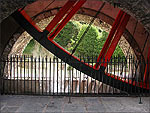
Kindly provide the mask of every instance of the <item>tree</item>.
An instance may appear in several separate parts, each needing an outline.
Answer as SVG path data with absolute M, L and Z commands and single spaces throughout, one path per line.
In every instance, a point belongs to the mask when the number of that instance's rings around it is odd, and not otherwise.
M 76 41 L 76 38 L 80 30 L 80 27 L 76 24 L 78 23 L 74 22 L 71 21 L 66 24 L 66 25 L 60 32 L 56 37 L 54 40 L 56 41 L 54 42 L 56 42 L 64 48 L 68 50 L 69 50 L 68 47 L 69 49 L 69 44 L 73 42 L 74 41 Z
M 83 56 L 81 55 L 90 56 L 95 56 L 99 54 L 100 49 L 99 32 L 97 28 L 93 26 L 92 25 L 86 34 L 84 38 L 79 45 L 77 49 L 75 54 L 79 55 Z M 88 26 L 89 25 L 86 25 L 84 24 L 81 29 L 77 37 L 78 39 L 79 40 L 82 36 Z M 74 45 L 76 45 L 75 43 Z M 78 44 L 78 41 L 77 42 Z
M 97 27 L 93 26 L 90 27 L 92 28 L 90 28 L 80 44 L 79 45 L 75 53 L 75 55 L 79 55 L 83 56 L 83 55 L 91 57 L 94 56 L 92 57 L 96 57 L 100 54 L 100 50 L 101 51 L 104 44 L 105 43 L 108 36 L 108 33 L 105 31 L 99 32 L 99 29 Z M 113 56 L 124 56 L 124 55 L 120 47 L 119 46 L 118 44 L 114 52 Z M 89 25 L 84 24 L 81 29 L 77 37 L 78 41 L 79 40 L 85 31 L 88 26 Z M 74 48 L 74 47 L 78 42 L 75 45 L 73 42 L 72 46 L 73 44 L 72 49 Z
M 23 54 L 26 54 L 31 55 L 33 50 L 34 50 L 35 42 L 34 38 L 33 40 L 32 38 L 25 48 L 23 52 Z

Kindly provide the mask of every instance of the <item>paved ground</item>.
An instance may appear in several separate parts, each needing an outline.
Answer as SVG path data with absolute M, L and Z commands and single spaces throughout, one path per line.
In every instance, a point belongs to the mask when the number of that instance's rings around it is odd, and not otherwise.
M 1 113 L 103 113 L 101 112 L 109 113 L 113 113 L 111 112 L 118 113 L 127 113 L 131 112 L 136 113 L 149 113 L 150 111 L 150 97 L 142 97 L 142 100 L 143 104 L 139 104 L 139 98 L 135 97 L 72 97 L 71 100 L 72 103 L 68 103 L 69 98 L 68 97 L 64 97 L 36 96 L 9 96 L 3 95 L 5 96 L 0 95 L 0 109 Z

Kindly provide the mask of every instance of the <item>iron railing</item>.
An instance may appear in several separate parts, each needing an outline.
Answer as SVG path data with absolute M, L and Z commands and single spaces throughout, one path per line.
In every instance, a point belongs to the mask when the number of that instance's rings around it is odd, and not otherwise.
M 94 96 L 92 95 L 99 96 L 129 96 L 129 94 L 128 93 L 117 88 L 114 88 L 113 85 L 110 86 L 92 78 L 92 77 L 88 76 L 80 71 L 79 71 L 72 67 L 67 64 L 60 59 L 56 57 L 51 58 L 47 57 L 44 58 L 40 57 L 37 58 L 32 56 L 19 56 L 15 55 L 15 56 L 12 55 L 6 59 L 1 60 L 1 75 L 2 81 L 1 94 L 13 94 L 46 95 L 62 95 L 70 96 L 68 95 L 75 96 Z M 132 83 L 131 84 L 135 82 L 150 83 L 148 78 L 145 82 L 144 79 L 145 63 L 140 60 L 135 59 L 132 55 L 127 58 L 123 57 L 112 57 L 110 61 L 106 63 L 109 64 L 105 70 L 105 73 L 109 73 L 110 75 L 114 75 L 119 79 L 126 81 L 131 81 Z M 82 61 L 93 67 L 96 62 L 97 57 L 79 57 Z M 132 94 L 135 95 L 145 96 L 149 96 L 149 92 L 146 93 L 140 92 Z M 108 83 L 111 80 L 107 80 Z

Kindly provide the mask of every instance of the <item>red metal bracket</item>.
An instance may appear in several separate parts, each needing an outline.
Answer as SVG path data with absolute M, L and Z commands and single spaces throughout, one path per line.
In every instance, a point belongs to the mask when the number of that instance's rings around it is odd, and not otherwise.
M 56 28 L 50 35 L 48 38 L 49 40 L 53 40 L 57 35 L 64 27 L 74 15 L 81 7 L 86 1 L 87 0 L 79 0 L 75 5 L 69 12 L 66 16 Z
M 50 34 L 52 30 L 58 23 L 58 22 L 62 21 L 61 20 L 66 14 L 73 6 L 76 2 L 78 0 L 69 0 L 60 10 L 57 14 L 49 24 L 46 28 L 46 30 L 50 32 Z
M 121 20 L 124 13 L 124 12 L 120 10 L 112 26 L 112 28 L 108 36 L 108 38 L 107 38 L 105 43 L 101 51 L 97 60 L 97 62 L 94 66 L 95 69 L 99 69 L 100 63 L 101 61 L 102 63 L 102 60 L 104 57 L 108 49 L 111 42 L 116 31 Z
M 107 52 L 104 58 L 104 60 L 102 64 L 101 65 L 101 66 L 106 67 L 107 66 L 107 62 L 111 60 L 110 59 L 112 55 L 113 54 L 116 47 L 125 29 L 130 17 L 130 14 L 129 16 L 126 12 L 123 16 L 123 17 L 119 25 L 116 33 L 115 36 L 112 41 L 110 46 L 109 47 Z
M 37 31 L 42 32 L 42 31 L 38 25 L 36 25 L 36 24 L 30 17 L 24 10 L 23 11 L 21 7 L 20 9 L 17 10 L 25 17 L 25 19 L 29 22 L 30 22 L 31 25 L 35 27 Z

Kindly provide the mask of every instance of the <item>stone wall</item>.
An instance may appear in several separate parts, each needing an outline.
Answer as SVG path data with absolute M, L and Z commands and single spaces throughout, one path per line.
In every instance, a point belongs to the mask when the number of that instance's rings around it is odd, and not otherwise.
M 23 51 L 32 38 L 27 32 L 25 32 L 20 35 L 22 36 L 19 36 L 19 37 L 16 41 L 11 50 L 10 55 L 22 55 Z M 17 35 L 16 37 L 18 37 Z
M 35 1 L 37 0 L 0 0 L 0 10 L 1 8 L 0 13 L 1 18 L 0 19 L 0 24 L 2 21 L 3 20 L 13 13 L 16 9 L 21 8 L 29 4 L 34 2 Z

